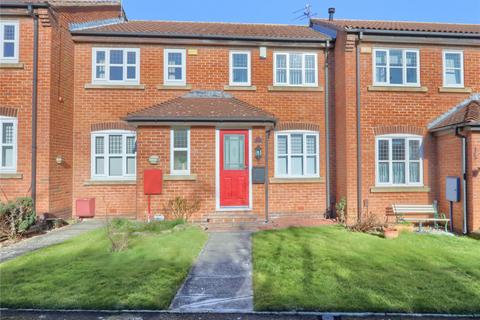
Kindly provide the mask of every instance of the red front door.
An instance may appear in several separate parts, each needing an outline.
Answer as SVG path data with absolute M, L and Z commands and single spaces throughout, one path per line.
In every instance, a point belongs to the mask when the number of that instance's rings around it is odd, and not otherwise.
M 249 151 L 248 130 L 220 130 L 220 207 L 237 206 L 249 206 Z

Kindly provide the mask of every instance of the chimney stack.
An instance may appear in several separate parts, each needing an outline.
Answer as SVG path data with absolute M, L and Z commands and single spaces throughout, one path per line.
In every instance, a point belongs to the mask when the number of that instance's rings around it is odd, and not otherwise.
M 333 21 L 334 14 L 335 12 L 335 8 L 332 7 L 328 9 L 329 17 L 329 21 Z

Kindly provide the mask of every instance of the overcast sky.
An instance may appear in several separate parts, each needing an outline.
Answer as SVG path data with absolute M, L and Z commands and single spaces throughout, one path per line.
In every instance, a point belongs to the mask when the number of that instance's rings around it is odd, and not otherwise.
M 312 11 L 318 17 L 327 17 L 328 7 L 336 7 L 335 17 L 342 18 L 380 20 L 395 20 L 445 22 L 462 23 L 480 23 L 480 0 L 329 0 L 200 0 L 122 0 L 129 20 L 166 20 L 199 21 L 249 22 L 266 23 L 306 24 L 306 20 L 295 19 L 302 14 L 294 11 L 301 10 L 308 2 L 312 7 Z

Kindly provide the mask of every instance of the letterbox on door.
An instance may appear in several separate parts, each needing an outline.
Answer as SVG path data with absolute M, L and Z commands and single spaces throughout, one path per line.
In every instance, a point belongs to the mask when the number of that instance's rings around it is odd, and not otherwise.
M 148 169 L 144 171 L 144 194 L 147 195 L 157 195 L 161 194 L 162 190 L 162 170 L 160 169 Z

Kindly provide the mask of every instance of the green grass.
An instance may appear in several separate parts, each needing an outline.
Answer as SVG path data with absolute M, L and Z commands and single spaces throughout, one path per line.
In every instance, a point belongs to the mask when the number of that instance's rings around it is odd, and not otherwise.
M 343 311 L 463 313 L 480 312 L 480 241 L 465 237 L 455 237 L 402 233 L 398 239 L 388 240 L 372 235 L 350 232 L 339 226 L 314 228 L 296 228 L 256 233 L 253 238 L 254 294 L 255 310 L 298 310 Z
M 70 240 L 64 243 L 40 250 L 4 263 L 0 265 L 0 307 L 21 308 L 52 308 L 59 309 L 68 308 L 93 309 L 166 309 L 188 273 L 191 266 L 206 240 L 206 234 L 198 228 L 192 227 L 169 233 L 158 232 L 174 227 L 178 222 L 155 223 L 147 225 L 140 223 L 126 222 L 116 222 L 134 233 L 130 235 L 129 248 L 125 251 L 114 253 L 109 252 L 110 245 L 106 237 L 105 229 L 96 230 Z

